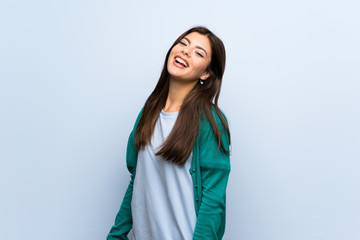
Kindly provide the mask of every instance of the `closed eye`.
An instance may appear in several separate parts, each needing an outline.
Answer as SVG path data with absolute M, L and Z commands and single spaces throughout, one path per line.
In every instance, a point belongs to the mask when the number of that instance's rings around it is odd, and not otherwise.
M 183 42 L 178 42 L 181 44 L 185 46 L 188 46 Z
M 201 53 L 197 52 L 195 53 L 201 57 L 204 57 Z

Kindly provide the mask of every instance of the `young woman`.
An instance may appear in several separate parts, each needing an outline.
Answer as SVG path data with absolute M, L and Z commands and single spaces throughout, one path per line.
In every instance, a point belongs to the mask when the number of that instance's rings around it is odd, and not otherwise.
M 194 27 L 182 34 L 174 43 L 166 55 L 165 62 L 159 81 L 138 116 L 128 141 L 126 157 L 127 168 L 131 174 L 131 179 L 113 226 L 106 239 L 167 240 L 179 240 L 202 239 L 209 240 L 222 239 L 225 228 L 226 187 L 230 171 L 230 159 L 229 154 L 230 134 L 227 122 L 225 117 L 218 107 L 218 101 L 225 64 L 225 49 L 221 40 L 205 27 Z

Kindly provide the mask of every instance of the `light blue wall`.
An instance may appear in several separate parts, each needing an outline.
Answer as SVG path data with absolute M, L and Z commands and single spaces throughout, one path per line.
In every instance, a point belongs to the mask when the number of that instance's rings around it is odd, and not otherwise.
M 17 240 L 29 239 L 76 240 L 93 240 L 104 239 L 113 223 L 129 180 L 124 158 L 127 139 L 137 114 L 158 80 L 166 52 L 176 37 L 189 28 L 199 24 L 207 26 L 222 38 L 227 50 L 227 63 L 220 103 L 229 120 L 232 134 L 232 171 L 228 186 L 226 240 L 360 240 L 360 152 L 360 96 L 360 32 L 359 1 L 219 1 L 73 1 L 4 1 L 0 5 L 0 239 Z

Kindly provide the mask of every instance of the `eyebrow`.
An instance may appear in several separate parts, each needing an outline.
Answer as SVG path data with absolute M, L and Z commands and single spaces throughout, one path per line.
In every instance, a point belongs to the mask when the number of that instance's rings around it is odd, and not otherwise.
M 205 49 L 199 46 L 195 46 L 195 47 L 200 49 L 204 51 L 207 57 L 207 53 Z M 188 38 L 184 37 L 184 39 L 186 39 L 189 43 L 190 45 L 191 43 L 191 42 Z

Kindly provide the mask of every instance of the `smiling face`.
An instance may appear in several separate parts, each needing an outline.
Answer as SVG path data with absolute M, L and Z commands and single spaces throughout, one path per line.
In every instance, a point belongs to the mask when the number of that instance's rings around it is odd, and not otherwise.
M 204 80 L 210 75 L 207 71 L 207 68 L 211 61 L 211 46 L 208 37 L 197 32 L 192 32 L 184 37 L 180 42 L 173 47 L 170 53 L 167 63 L 167 69 L 172 79 L 186 81 L 195 82 L 200 79 Z

